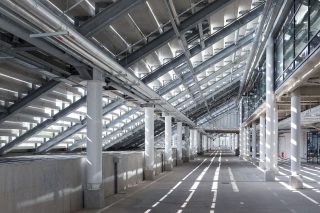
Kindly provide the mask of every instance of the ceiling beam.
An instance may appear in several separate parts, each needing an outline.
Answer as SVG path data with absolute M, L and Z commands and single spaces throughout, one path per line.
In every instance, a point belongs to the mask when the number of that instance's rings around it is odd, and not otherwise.
M 7 108 L 6 107 L 6 111 L 0 114 L 0 124 L 7 120 L 18 113 L 26 107 L 29 106 L 37 100 L 42 96 L 46 94 L 59 85 L 62 82 L 54 81 L 56 80 L 51 80 L 47 82 L 42 86 L 33 91 L 29 94 L 16 102 Z
M 146 56 L 153 51 L 159 48 L 170 41 L 177 37 L 173 28 L 169 29 L 171 30 L 166 31 L 156 38 L 144 46 L 140 48 L 121 60 L 120 64 L 125 67 L 129 67 Z M 216 0 L 194 14 L 185 20 L 181 22 L 178 29 L 181 34 L 183 34 L 194 27 L 196 25 L 201 22 L 210 15 L 218 11 L 228 5 L 233 0 Z
M 211 46 L 223 38 L 246 24 L 254 19 L 260 15 L 263 10 L 264 3 L 263 5 L 258 6 L 242 16 L 237 19 L 219 31 L 213 34 L 204 41 L 204 47 L 207 48 Z M 169 62 L 163 65 L 142 79 L 143 83 L 149 83 L 155 80 L 166 73 L 183 63 L 185 62 L 185 58 L 183 54 L 180 54 L 182 55 L 176 57 Z M 198 44 L 190 49 L 190 53 L 191 57 L 194 56 L 202 51 L 203 49 L 200 44 Z
M 33 128 L 21 135 L 16 138 L 4 146 L 0 148 L 0 155 L 1 155 L 5 154 L 11 150 L 16 146 L 32 137 L 34 135 L 42 131 L 57 121 L 61 118 L 66 116 L 79 108 L 86 103 L 86 96 L 85 96 L 73 103 L 50 118 L 39 124 Z
M 119 0 L 114 3 L 91 18 L 79 26 L 78 30 L 79 32 L 86 37 L 90 37 L 106 28 L 109 25 L 115 20 L 120 17 L 126 15 L 131 9 L 140 4 L 146 1 L 144 0 Z
M 82 129 L 86 127 L 87 123 L 87 118 L 86 118 L 81 121 L 82 122 L 69 127 L 69 128 L 58 135 L 50 139 L 46 142 L 41 144 L 36 150 L 37 153 L 41 153 L 46 152 L 50 149 L 64 140 L 68 138 L 76 133 Z M 102 111 L 103 111 L 103 116 L 104 116 L 117 108 L 122 105 L 124 101 L 120 99 L 118 100 L 113 102 L 105 106 Z

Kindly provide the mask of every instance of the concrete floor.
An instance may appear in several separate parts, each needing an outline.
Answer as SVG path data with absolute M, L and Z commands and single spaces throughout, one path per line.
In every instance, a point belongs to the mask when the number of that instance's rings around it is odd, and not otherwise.
M 182 166 L 174 168 L 173 172 L 166 173 L 153 182 L 144 182 L 138 186 L 130 189 L 126 193 L 113 196 L 107 199 L 106 207 L 97 212 L 113 212 L 111 213 L 134 212 L 189 212 L 240 213 L 257 212 L 262 213 L 266 212 L 274 213 L 278 212 L 305 213 L 320 213 L 320 167 L 315 165 L 305 164 L 302 167 L 302 175 L 304 175 L 305 189 L 299 190 L 291 190 L 288 186 L 289 165 L 286 163 L 279 163 L 280 169 L 276 182 L 263 182 L 264 177 L 263 172 L 258 169 L 254 165 L 247 161 L 240 160 L 228 151 L 224 150 L 205 154 L 193 161 Z

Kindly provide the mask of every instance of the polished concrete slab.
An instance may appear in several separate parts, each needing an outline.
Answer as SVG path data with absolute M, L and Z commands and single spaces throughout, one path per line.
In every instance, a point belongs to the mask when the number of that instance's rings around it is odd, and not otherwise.
M 129 189 L 126 193 L 110 197 L 106 201 L 106 207 L 97 212 L 115 212 L 119 213 L 132 212 L 183 212 L 238 213 L 246 213 L 250 212 L 269 213 L 281 212 L 302 213 L 320 213 L 320 167 L 306 164 L 302 165 L 302 173 L 305 189 L 294 190 L 289 187 L 289 166 L 287 162 L 279 163 L 280 169 L 275 182 L 264 182 L 264 173 L 249 161 L 241 160 L 228 150 L 217 150 L 199 157 L 194 160 L 179 167 L 175 167 L 172 172 L 165 173 L 154 181 L 145 181 L 136 187 Z

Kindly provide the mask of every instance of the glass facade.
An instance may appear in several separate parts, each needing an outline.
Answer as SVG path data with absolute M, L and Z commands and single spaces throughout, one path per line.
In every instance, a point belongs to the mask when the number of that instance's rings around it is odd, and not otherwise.
M 308 132 L 307 135 L 307 162 L 311 163 L 315 163 L 320 164 L 320 133 L 318 132 Z
M 300 66 L 303 61 L 319 47 L 320 41 L 320 0 L 296 0 L 292 7 L 284 23 L 282 28 L 277 37 L 275 43 L 275 87 L 278 88 L 290 75 L 294 70 Z
M 265 100 L 266 87 L 265 82 L 266 82 L 265 77 L 265 62 L 264 65 L 258 70 L 259 74 L 258 79 L 254 84 L 253 87 L 250 92 L 247 93 L 243 98 L 242 107 L 243 105 L 243 111 L 242 116 L 243 114 L 243 120 L 247 119 Z

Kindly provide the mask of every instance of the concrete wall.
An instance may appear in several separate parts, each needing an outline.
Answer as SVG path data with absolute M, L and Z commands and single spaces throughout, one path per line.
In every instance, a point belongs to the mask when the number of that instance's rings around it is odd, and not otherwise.
M 0 164 L 0 204 L 1 212 L 22 212 L 26 213 L 43 212 L 73 212 L 82 208 L 83 202 L 82 188 L 83 178 L 83 173 L 85 165 L 82 157 L 46 158 L 41 158 L 27 158 L 11 159 Z
M 21 212 L 25 213 L 44 212 L 48 213 L 53 212 L 74 212 L 83 208 L 83 191 L 86 182 L 85 177 L 85 172 L 86 160 L 84 156 L 76 155 L 51 155 L 47 156 L 16 157 L 8 158 L 4 158 L 0 160 L 0 212 L 10 213 L 11 212 Z M 129 152 L 107 152 L 103 153 L 103 185 L 106 197 L 114 193 L 114 157 L 119 158 L 118 167 L 118 193 L 130 187 L 135 185 L 143 180 L 143 173 L 144 151 L 131 151 Z M 157 155 L 157 162 L 161 157 L 159 158 L 160 151 Z M 157 166 L 157 172 L 161 172 Z

